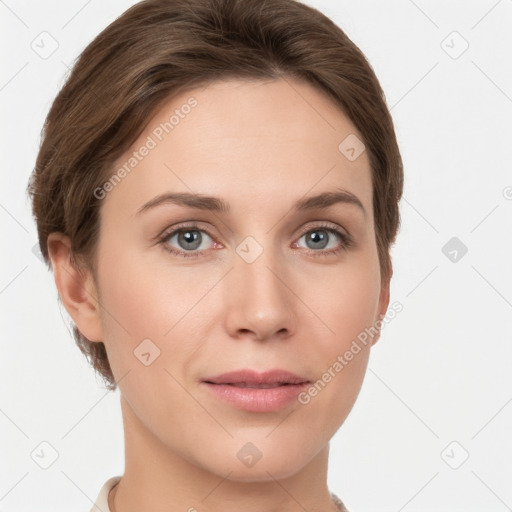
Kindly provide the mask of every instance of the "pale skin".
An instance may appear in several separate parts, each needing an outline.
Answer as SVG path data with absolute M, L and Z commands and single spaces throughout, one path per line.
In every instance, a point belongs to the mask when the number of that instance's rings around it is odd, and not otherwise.
M 329 441 L 349 414 L 363 382 L 371 346 L 380 338 L 378 333 L 306 406 L 296 400 L 275 412 L 246 412 L 226 404 L 201 387 L 201 378 L 243 368 L 261 371 L 279 367 L 317 381 L 360 333 L 383 317 L 389 305 L 389 280 L 381 276 L 375 239 L 370 162 L 366 151 L 351 162 L 337 148 L 350 133 L 360 136 L 351 121 L 327 98 L 310 84 L 288 78 L 264 81 L 228 80 L 197 88 L 170 99 L 152 118 L 134 146 L 118 162 L 120 166 L 154 129 L 192 96 L 199 102 L 102 201 L 96 281 L 87 269 L 81 272 L 70 263 L 70 240 L 59 232 L 51 234 L 48 243 L 55 280 L 62 301 L 81 333 L 93 342 L 103 341 L 120 391 L 125 437 L 125 473 L 108 498 L 111 510 L 118 512 L 153 511 L 266 512 L 335 511 L 327 485 Z M 215 212 L 166 203 L 136 214 L 143 205 L 164 192 L 184 192 L 218 197 L 229 204 L 229 212 Z M 343 189 L 358 198 L 365 211 L 353 203 L 339 202 L 328 207 L 296 212 L 292 205 L 302 198 Z M 154 238 L 180 223 L 197 224 L 203 242 L 194 250 L 175 234 L 160 244 Z M 160 355 L 147 367 L 133 354 L 138 345 L 147 337 L 160 349 Z M 250 235 L 264 251 L 249 264 L 235 250 Z M 236 455 L 248 441 L 257 446 L 263 457 L 249 468 Z M 326 231 L 325 225 L 351 236 L 353 242 L 348 248 L 334 232 Z M 311 241 L 311 231 L 329 238 L 323 249 Z M 197 254 L 187 258 L 167 252 L 164 245 L 183 253 Z

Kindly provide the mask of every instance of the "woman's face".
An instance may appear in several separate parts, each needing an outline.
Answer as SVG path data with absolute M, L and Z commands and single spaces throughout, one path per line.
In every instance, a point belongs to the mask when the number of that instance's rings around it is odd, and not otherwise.
M 389 300 L 386 283 L 381 283 L 374 229 L 370 165 L 356 129 L 337 107 L 311 86 L 288 78 L 265 82 L 234 81 L 216 82 L 175 97 L 159 110 L 129 152 L 119 159 L 111 174 L 126 166 L 103 190 L 109 190 L 102 199 L 97 278 L 103 340 L 122 396 L 123 413 L 129 431 L 151 444 L 202 469 L 234 480 L 254 481 L 288 477 L 298 471 L 323 451 L 352 408 L 363 381 L 372 339 L 363 344 L 357 336 L 376 323 L 386 311 Z M 208 384 L 223 373 L 249 369 L 259 373 L 277 369 L 291 372 L 310 384 L 280 385 L 281 379 L 270 376 L 269 389 L 245 376 Z M 335 201 L 308 198 L 341 193 Z M 164 195 L 182 194 L 180 202 Z

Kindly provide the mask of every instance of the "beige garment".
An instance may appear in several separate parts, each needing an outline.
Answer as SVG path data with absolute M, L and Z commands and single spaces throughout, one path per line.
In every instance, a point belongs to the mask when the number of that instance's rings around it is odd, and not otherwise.
M 114 476 L 107 480 L 102 487 L 98 495 L 94 505 L 90 512 L 111 512 L 108 503 L 108 495 L 110 491 L 120 480 L 122 476 Z M 339 512 L 348 512 L 344 505 L 338 497 L 334 494 L 330 493 L 333 502 L 337 505 Z

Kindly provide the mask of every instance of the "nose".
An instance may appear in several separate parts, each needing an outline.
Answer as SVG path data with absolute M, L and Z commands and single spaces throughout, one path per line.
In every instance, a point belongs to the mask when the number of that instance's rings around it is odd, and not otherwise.
M 228 333 L 235 338 L 251 337 L 256 340 L 261 341 L 275 338 L 283 339 L 290 336 L 295 331 L 296 319 L 293 293 L 290 288 L 290 277 L 283 261 L 278 259 L 272 250 L 266 248 L 261 255 L 254 261 L 250 263 L 235 253 L 233 259 L 233 268 L 226 277 L 226 282 L 224 287 L 226 310 L 225 322 Z

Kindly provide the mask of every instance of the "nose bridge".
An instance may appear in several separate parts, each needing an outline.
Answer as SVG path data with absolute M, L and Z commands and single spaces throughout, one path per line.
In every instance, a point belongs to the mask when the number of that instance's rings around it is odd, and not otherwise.
M 247 237 L 236 248 L 233 260 L 233 269 L 229 275 L 227 320 L 229 329 L 234 335 L 236 331 L 252 331 L 258 339 L 267 338 L 284 329 L 292 332 L 294 316 L 292 300 L 293 296 L 286 286 L 286 263 L 271 243 L 271 236 L 266 236 L 264 242 L 258 242 L 254 237 Z

